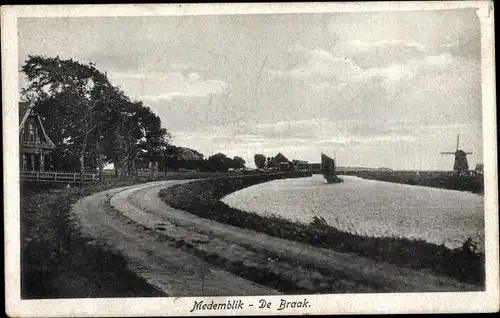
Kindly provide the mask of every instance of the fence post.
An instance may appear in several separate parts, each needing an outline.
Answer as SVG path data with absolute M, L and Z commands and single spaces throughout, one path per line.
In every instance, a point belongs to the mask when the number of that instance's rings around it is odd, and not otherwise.
M 39 172 L 37 171 L 36 177 L 37 175 L 37 181 L 39 181 Z
M 54 180 L 57 181 L 57 172 L 55 172 L 54 175 Z
M 73 182 L 76 183 L 76 173 L 73 173 Z

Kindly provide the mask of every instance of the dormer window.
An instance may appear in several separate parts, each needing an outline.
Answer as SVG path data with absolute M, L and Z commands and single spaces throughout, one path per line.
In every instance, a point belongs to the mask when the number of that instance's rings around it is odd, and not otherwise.
M 35 132 L 35 126 L 31 120 L 28 124 L 28 142 L 34 142 L 36 141 Z

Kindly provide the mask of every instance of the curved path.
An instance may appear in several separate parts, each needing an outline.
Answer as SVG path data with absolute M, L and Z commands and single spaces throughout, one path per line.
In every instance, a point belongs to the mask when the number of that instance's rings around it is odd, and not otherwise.
M 91 237 L 97 242 L 123 254 L 131 269 L 150 283 L 171 296 L 230 295 L 257 295 L 286 293 L 405 292 L 418 292 L 479 290 L 476 286 L 468 285 L 446 277 L 438 277 L 424 271 L 410 270 L 352 255 L 314 247 L 215 222 L 169 207 L 157 196 L 160 190 L 171 185 L 188 182 L 193 180 L 161 181 L 104 191 L 79 200 L 73 207 L 74 216 L 84 235 Z

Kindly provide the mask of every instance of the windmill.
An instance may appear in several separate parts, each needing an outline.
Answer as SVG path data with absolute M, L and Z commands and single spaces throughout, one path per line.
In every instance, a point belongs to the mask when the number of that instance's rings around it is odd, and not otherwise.
M 451 154 L 455 155 L 455 157 L 453 169 L 455 172 L 464 172 L 469 170 L 468 162 L 467 160 L 467 156 L 468 154 L 472 154 L 472 152 L 466 152 L 462 150 L 459 150 L 459 135 L 457 135 L 456 151 L 454 152 L 443 152 L 440 154 Z

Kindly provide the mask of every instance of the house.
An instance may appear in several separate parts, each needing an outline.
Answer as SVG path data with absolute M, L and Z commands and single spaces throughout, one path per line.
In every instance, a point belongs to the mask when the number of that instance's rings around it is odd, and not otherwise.
M 183 147 L 176 147 L 177 153 L 176 152 L 177 160 L 187 160 L 185 161 L 194 160 L 203 160 L 204 156 L 200 153 L 197 151 L 189 148 Z
M 278 153 L 275 157 L 271 157 L 267 159 L 266 166 L 268 168 L 278 168 L 287 166 L 291 163 L 290 162 L 282 153 Z
M 19 103 L 19 130 L 20 152 L 20 165 L 21 171 L 45 171 L 48 167 L 48 162 L 47 157 L 56 147 L 47 135 L 44 128 L 40 116 L 32 111 L 32 105 L 25 103 Z

